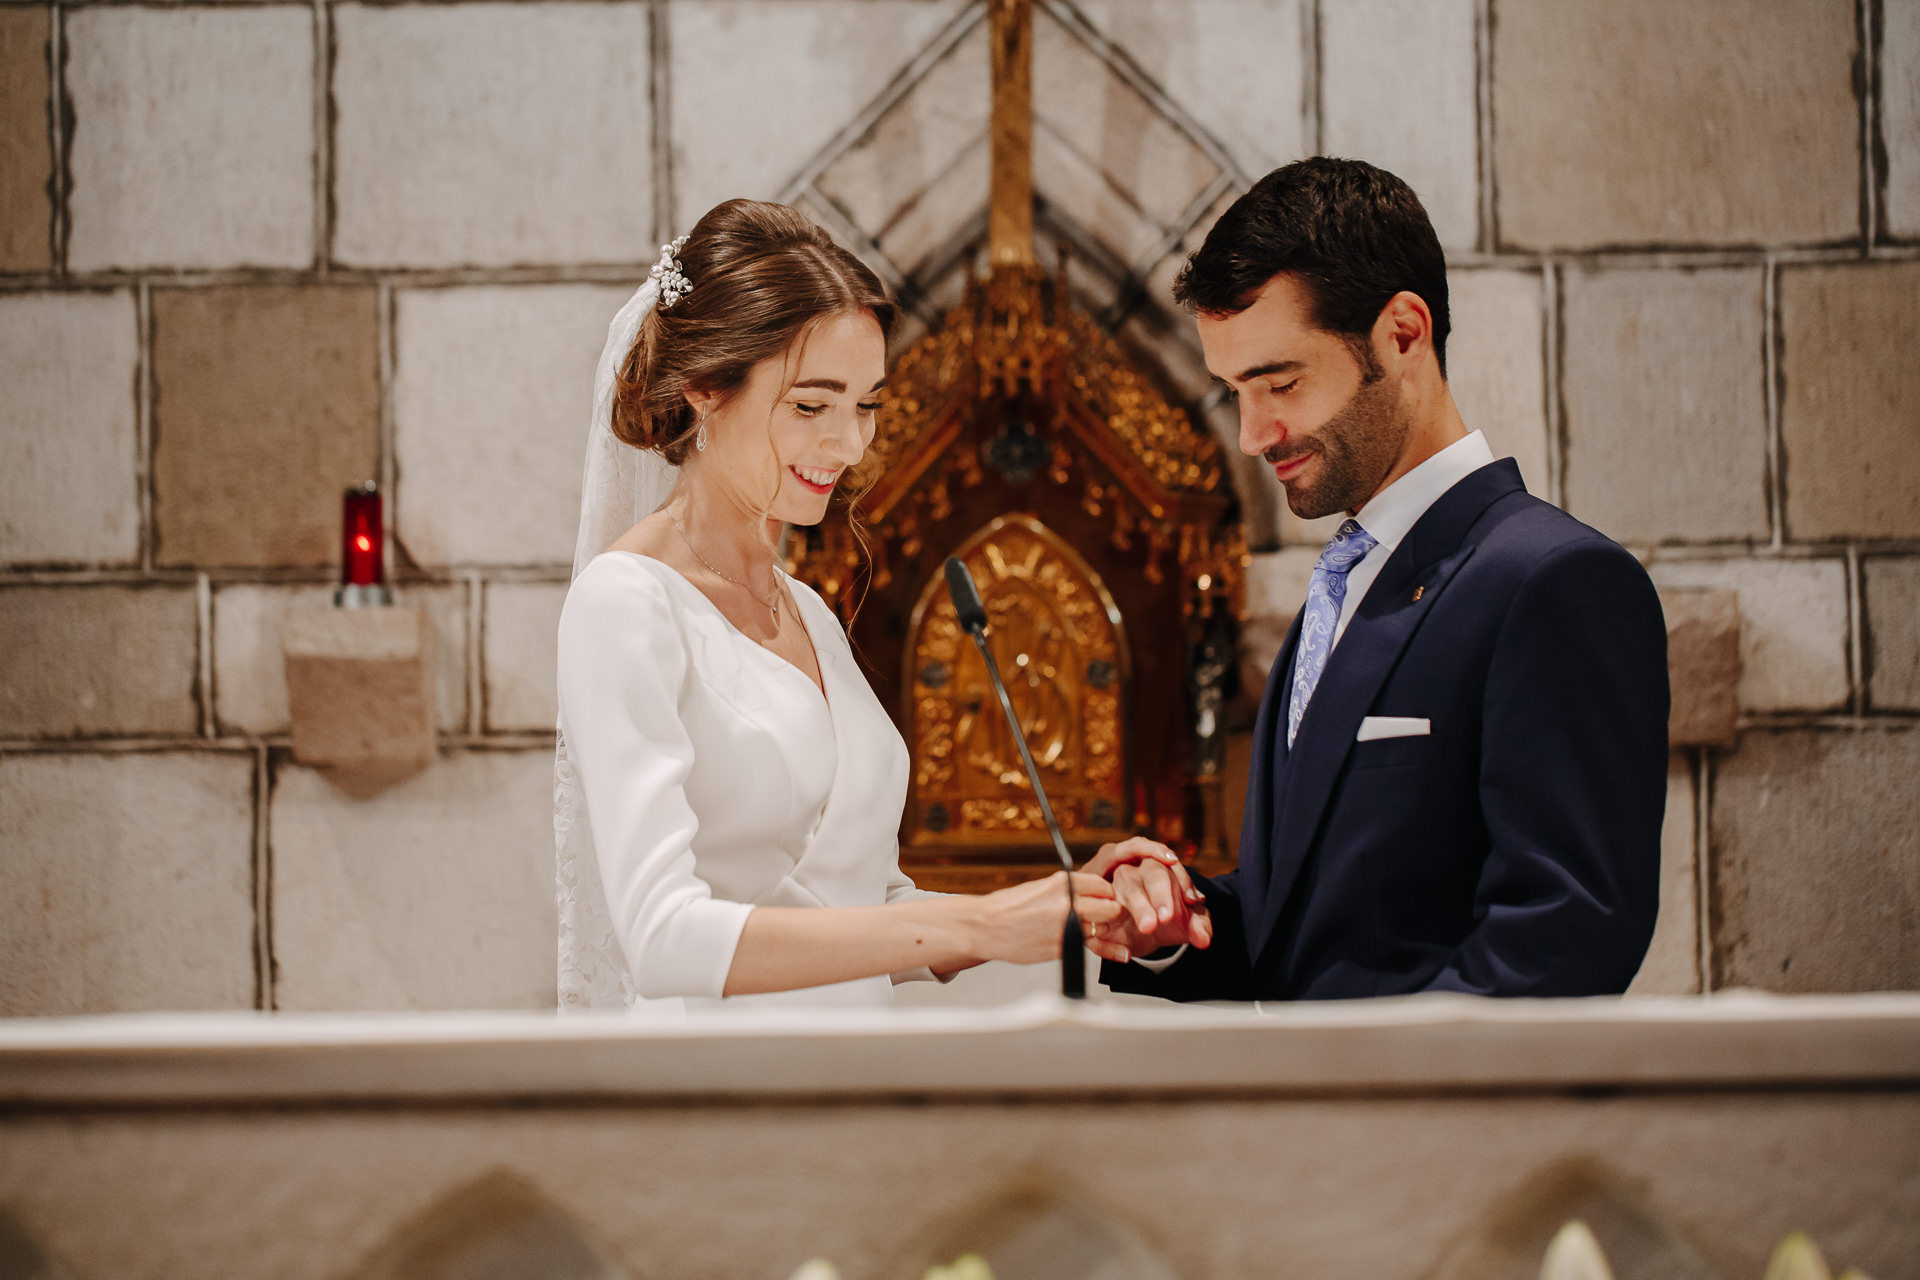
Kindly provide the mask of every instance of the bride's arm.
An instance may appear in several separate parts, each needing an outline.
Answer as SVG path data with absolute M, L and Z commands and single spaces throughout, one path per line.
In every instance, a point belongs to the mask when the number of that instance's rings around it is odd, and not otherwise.
M 991 959 L 1031 964 L 1058 957 L 1065 916 L 1064 872 L 981 897 L 938 895 L 899 901 L 884 906 L 840 908 L 754 908 L 741 931 L 725 986 L 725 995 L 785 990 L 887 974 L 924 966 L 939 972 L 961 969 Z M 1095 876 L 1075 875 L 1074 888 L 1083 922 L 1103 923 L 1119 915 L 1111 885 Z
M 695 753 L 677 704 L 690 671 L 688 650 L 669 591 L 647 568 L 628 557 L 600 557 L 575 579 L 564 604 L 559 627 L 557 678 L 560 722 L 585 801 L 596 866 L 611 926 L 639 995 L 646 998 L 721 995 L 738 937 L 752 906 L 717 898 L 696 871 L 692 847 L 700 822 L 684 791 Z
M 935 900 L 948 895 L 918 888 L 910 877 L 900 868 L 896 859 L 888 881 L 885 900 L 888 904 L 924 900 Z M 896 986 L 903 983 L 928 980 L 946 983 L 952 980 L 957 974 L 982 962 L 971 961 L 938 969 L 923 965 L 889 974 L 892 981 Z
M 611 921 L 641 997 L 713 996 L 801 988 L 922 967 L 954 970 L 986 958 L 1040 960 L 1057 954 L 1066 895 L 1057 878 L 980 897 L 915 898 L 871 908 L 769 908 L 718 898 L 696 872 L 691 847 L 700 822 L 684 793 L 694 751 L 678 709 L 678 690 L 688 674 L 687 652 L 665 589 L 645 568 L 618 559 L 597 561 L 570 590 L 560 623 L 558 688 L 561 720 L 586 799 L 587 815 Z M 1083 918 L 1094 924 L 1118 912 L 1109 884 L 1096 877 L 1077 877 Z

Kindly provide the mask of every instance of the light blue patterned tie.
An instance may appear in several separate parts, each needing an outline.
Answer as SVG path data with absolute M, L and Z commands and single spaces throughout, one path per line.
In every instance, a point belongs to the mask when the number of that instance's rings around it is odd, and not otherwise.
M 1350 518 L 1343 522 L 1323 551 L 1314 567 L 1304 609 L 1289 706 L 1287 742 L 1292 746 L 1308 704 L 1327 663 L 1346 596 L 1348 574 L 1377 544 L 1377 540 L 1360 526 L 1356 520 Z

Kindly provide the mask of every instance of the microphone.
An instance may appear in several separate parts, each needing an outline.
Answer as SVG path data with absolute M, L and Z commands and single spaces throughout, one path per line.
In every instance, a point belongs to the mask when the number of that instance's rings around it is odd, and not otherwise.
M 980 653 L 1033 788 L 1043 818 L 1063 868 L 1067 871 L 1068 910 L 1062 941 L 1062 995 L 1069 999 L 1085 999 L 1084 934 L 1076 911 L 1072 880 L 1073 862 L 1045 792 L 1037 768 L 985 636 L 988 615 L 968 567 L 956 556 L 945 560 L 944 573 L 960 625 L 969 633 Z
M 987 617 L 982 599 L 966 565 L 958 557 L 949 557 L 945 562 L 944 570 L 951 598 L 958 615 L 959 624 L 978 640 L 987 628 Z

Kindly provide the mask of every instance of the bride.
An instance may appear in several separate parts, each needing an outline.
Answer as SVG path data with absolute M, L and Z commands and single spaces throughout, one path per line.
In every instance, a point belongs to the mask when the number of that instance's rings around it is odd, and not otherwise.
M 909 778 L 906 746 L 862 675 L 836 616 L 812 590 L 777 567 L 781 526 L 820 522 L 836 487 L 863 488 L 859 465 L 872 438 L 894 307 L 876 276 L 794 209 L 737 199 L 718 206 L 664 252 L 649 281 L 614 319 L 598 371 L 575 574 L 559 624 L 556 815 L 561 1007 L 737 1004 L 889 1005 L 892 981 L 947 976 L 985 960 L 1036 962 L 1058 956 L 1065 915 L 1064 874 L 976 898 L 918 891 L 898 867 L 897 830 Z M 1118 916 L 1111 885 L 1084 873 L 1074 879 L 1081 915 L 1094 926 Z

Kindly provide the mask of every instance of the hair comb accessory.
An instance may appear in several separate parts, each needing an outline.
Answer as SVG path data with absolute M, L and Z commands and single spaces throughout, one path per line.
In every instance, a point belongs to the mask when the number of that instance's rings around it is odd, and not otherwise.
M 686 244 L 687 236 L 683 235 L 661 247 L 660 261 L 650 269 L 649 276 L 657 285 L 659 290 L 658 307 L 663 310 L 671 307 L 682 297 L 691 291 L 692 281 L 685 275 L 677 254 Z

